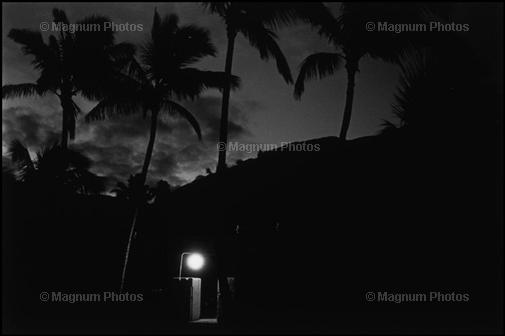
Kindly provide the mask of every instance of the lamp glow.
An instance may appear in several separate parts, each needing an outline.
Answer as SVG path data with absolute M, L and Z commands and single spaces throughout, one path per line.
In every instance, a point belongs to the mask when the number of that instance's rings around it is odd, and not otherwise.
M 198 270 L 202 268 L 204 264 L 204 260 L 203 256 L 197 253 L 194 253 L 189 256 L 186 263 L 189 268 L 193 270 Z

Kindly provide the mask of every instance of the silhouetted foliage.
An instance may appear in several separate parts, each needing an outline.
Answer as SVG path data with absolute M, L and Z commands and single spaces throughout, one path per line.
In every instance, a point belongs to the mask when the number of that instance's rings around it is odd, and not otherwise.
M 427 128 L 431 130 L 430 136 L 439 136 L 447 132 L 447 128 L 451 128 L 461 134 L 468 130 L 470 124 L 468 119 L 474 109 L 482 109 L 485 105 L 491 103 L 478 98 L 488 96 L 491 100 L 493 92 L 489 90 L 492 83 L 484 81 L 486 74 L 481 71 L 486 68 L 480 59 L 476 58 L 456 34 L 447 34 L 432 41 L 433 46 L 418 53 L 409 58 L 401 67 L 401 75 L 398 86 L 393 107 L 393 111 L 398 123 L 386 122 L 384 131 L 399 128 L 405 128 L 410 134 L 421 136 Z M 489 118 L 489 113 L 483 113 L 480 117 L 482 122 Z M 468 67 L 468 63 L 474 66 Z M 466 130 L 460 128 L 465 126 Z M 466 71 L 461 71 L 464 67 Z
M 41 74 L 35 83 L 28 83 L 2 86 L 2 99 L 9 98 L 19 98 L 36 95 L 54 94 L 59 98 L 62 109 L 62 125 L 61 144 L 63 148 L 67 147 L 68 138 L 74 139 L 75 133 L 76 120 L 81 111 L 79 107 L 73 100 L 74 96 L 79 94 L 88 99 L 95 100 L 100 99 L 111 84 L 115 75 L 115 71 L 121 68 L 134 53 L 134 47 L 128 43 L 115 44 L 114 29 L 97 29 L 89 31 L 77 30 L 73 32 L 62 27 L 58 36 L 50 35 L 47 44 L 43 39 L 41 32 L 27 29 L 12 29 L 7 36 L 21 45 L 25 54 L 33 57 L 32 65 Z M 88 24 L 103 27 L 106 22 L 112 22 L 108 17 L 93 15 L 80 20 L 76 24 L 81 25 Z M 69 26 L 69 21 L 64 11 L 59 9 L 53 9 L 53 22 L 57 25 Z
M 226 26 L 227 38 L 227 46 L 225 66 L 225 74 L 231 77 L 234 52 L 234 45 L 237 34 L 241 33 L 260 54 L 261 59 L 266 60 L 275 58 L 278 71 L 288 84 L 292 83 L 292 78 L 288 63 L 277 42 L 277 37 L 275 30 L 281 26 L 292 24 L 298 21 L 315 22 L 324 19 L 329 15 L 326 7 L 319 2 L 310 4 L 300 3 L 287 3 L 273 2 L 261 4 L 257 3 L 207 2 L 202 4 L 212 13 L 219 15 L 223 20 Z M 222 99 L 220 128 L 218 158 L 216 173 L 223 173 L 227 167 L 226 160 L 228 137 L 228 130 L 230 90 L 230 85 L 224 87 Z M 219 283 L 221 288 L 222 298 L 222 308 L 226 306 L 230 296 L 227 279 L 221 269 Z
M 272 58 L 276 59 L 277 69 L 285 81 L 289 84 L 293 82 L 289 65 L 278 44 L 275 30 L 280 27 L 293 24 L 302 21 L 316 25 L 329 20 L 330 14 L 327 8 L 319 2 L 311 3 L 287 3 L 275 2 L 263 3 L 203 2 L 204 7 L 212 13 L 219 15 L 225 23 L 227 32 L 227 48 L 225 70 L 226 75 L 231 77 L 235 40 L 238 33 L 242 34 L 254 48 L 259 51 L 261 59 L 266 60 Z M 223 91 L 219 144 L 228 144 L 228 119 L 230 92 L 230 87 L 226 86 Z M 226 168 L 226 146 L 220 146 L 217 168 L 218 172 Z
M 345 141 L 350 123 L 354 96 L 355 76 L 359 71 L 359 63 L 363 57 L 368 56 L 372 58 L 398 64 L 415 50 L 428 44 L 425 34 L 418 32 L 410 33 L 406 32 L 398 33 L 391 31 L 381 31 L 374 25 L 382 23 L 393 24 L 408 22 L 424 23 L 436 13 L 442 12 L 432 10 L 428 5 L 420 4 L 408 5 L 397 3 L 358 3 L 346 2 L 341 5 L 339 16 L 325 21 L 321 24 L 320 34 L 328 39 L 329 43 L 337 50 L 333 53 L 323 52 L 309 55 L 301 64 L 294 92 L 295 98 L 300 99 L 305 89 L 305 82 L 317 78 L 321 79 L 331 75 L 344 66 L 347 72 L 347 91 L 342 123 L 339 137 Z M 371 23 L 373 29 L 369 29 Z
M 19 140 L 14 140 L 10 145 L 9 151 L 12 161 L 16 168 L 15 173 L 17 179 L 25 184 L 30 188 L 34 190 L 44 190 L 52 192 L 66 192 L 82 194 L 98 194 L 104 190 L 104 179 L 89 171 L 92 164 L 91 160 L 82 154 L 76 151 L 63 148 L 59 145 L 55 144 L 45 147 L 36 154 L 36 159 L 32 160 L 28 150 Z
M 110 117 L 122 116 L 140 113 L 145 117 L 150 113 L 151 123 L 150 136 L 141 175 L 145 182 L 154 146 L 158 120 L 162 113 L 183 116 L 191 125 L 201 140 L 201 131 L 197 119 L 184 107 L 174 99 L 195 99 L 205 90 L 211 88 L 222 88 L 227 81 L 231 82 L 233 87 L 238 86 L 240 80 L 236 77 L 230 77 L 220 72 L 204 71 L 191 67 L 196 63 L 206 57 L 216 55 L 216 50 L 210 39 L 209 31 L 195 25 L 179 26 L 179 18 L 176 14 L 166 15 L 163 20 L 155 10 L 150 38 L 143 44 L 140 57 L 141 64 L 134 60 L 129 65 L 127 70 L 116 84 L 116 88 L 112 91 L 91 110 L 86 116 L 86 121 L 101 120 Z
M 111 90 L 86 116 L 86 121 L 101 120 L 110 117 L 129 115 L 136 113 L 142 113 L 145 118 L 149 112 L 151 120 L 150 134 L 142 170 L 139 176 L 139 184 L 143 186 L 146 180 L 154 146 L 159 116 L 163 113 L 182 116 L 191 124 L 200 140 L 201 132 L 197 119 L 184 107 L 174 99 L 193 99 L 197 97 L 205 90 L 209 88 L 223 88 L 226 82 L 230 82 L 233 87 L 238 86 L 239 81 L 237 77 L 231 77 L 219 72 L 205 71 L 190 67 L 207 56 L 215 56 L 216 50 L 210 39 L 209 31 L 195 25 L 189 25 L 179 26 L 179 18 L 176 14 L 167 15 L 162 19 L 155 9 L 150 39 L 146 41 L 141 50 L 141 64 L 134 60 L 130 63 L 127 70 L 116 84 L 115 90 Z M 135 218 L 132 225 L 132 238 L 135 225 Z

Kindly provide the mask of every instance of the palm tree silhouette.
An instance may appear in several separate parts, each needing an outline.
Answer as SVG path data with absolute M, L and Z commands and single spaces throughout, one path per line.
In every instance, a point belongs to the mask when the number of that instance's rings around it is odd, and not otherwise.
M 285 81 L 290 85 L 293 81 L 288 63 L 277 42 L 277 34 L 273 31 L 282 26 L 302 21 L 316 25 L 328 20 L 331 16 L 326 7 L 318 2 L 309 4 L 303 3 L 280 3 L 276 2 L 257 4 L 253 3 L 205 2 L 204 7 L 212 13 L 219 15 L 225 23 L 227 32 L 227 51 L 225 65 L 225 73 L 231 76 L 235 41 L 238 33 L 240 33 L 249 40 L 250 44 L 259 51 L 261 59 L 266 60 L 274 57 L 279 72 Z M 218 152 L 218 160 L 216 172 L 220 173 L 225 170 L 228 138 L 228 120 L 230 92 L 230 86 L 225 86 L 223 92 L 221 111 L 220 130 Z M 227 318 L 230 293 L 226 276 L 223 269 L 219 267 L 218 272 L 220 291 L 222 295 L 220 305 L 222 314 L 219 314 L 220 322 L 224 322 Z M 218 248 L 218 255 L 221 255 L 222 248 Z
M 68 139 L 74 139 L 75 133 L 76 119 L 81 110 L 73 100 L 74 95 L 79 94 L 90 100 L 98 100 L 113 77 L 113 71 L 124 63 L 134 53 L 134 48 L 128 43 L 114 44 L 114 31 L 101 29 L 90 31 L 74 31 L 60 29 L 58 38 L 51 34 L 46 44 L 40 32 L 27 29 L 12 29 L 7 36 L 23 47 L 23 53 L 34 57 L 32 64 L 41 74 L 35 83 L 8 85 L 2 86 L 2 99 L 32 96 L 37 95 L 42 96 L 49 93 L 55 94 L 59 98 L 62 109 L 61 147 L 68 148 Z M 107 17 L 94 15 L 80 20 L 77 24 L 96 25 L 102 27 L 111 20 Z M 53 23 L 68 26 L 69 21 L 64 11 L 57 9 L 53 9 Z
M 216 2 L 204 2 L 204 6 L 212 13 L 219 15 L 224 21 L 226 26 L 228 43 L 225 65 L 225 73 L 231 76 L 235 41 L 238 32 L 243 34 L 254 48 L 258 49 L 261 59 L 267 60 L 273 57 L 276 61 L 278 70 L 285 81 L 289 84 L 293 82 L 290 69 L 287 61 L 276 41 L 277 36 L 274 30 L 284 25 L 292 24 L 300 20 L 314 24 L 327 20 L 330 14 L 322 3 L 305 4 L 301 3 L 264 3 L 260 4 L 248 3 Z M 219 149 L 217 172 L 221 172 L 226 166 L 226 158 L 228 138 L 228 116 L 229 110 L 230 88 L 226 86 L 223 91 L 221 118 L 220 126 Z
M 195 99 L 205 90 L 209 88 L 222 89 L 227 82 L 231 88 L 239 87 L 239 77 L 229 76 L 221 72 L 203 71 L 190 66 L 207 56 L 216 56 L 216 50 L 211 41 L 209 31 L 195 25 L 189 25 L 179 26 L 179 18 L 176 14 L 167 15 L 162 19 L 155 9 L 150 39 L 142 46 L 141 55 L 141 63 L 132 60 L 118 79 L 116 87 L 108 92 L 106 97 L 99 102 L 85 117 L 85 121 L 102 120 L 107 117 L 124 116 L 141 112 L 145 118 L 149 112 L 151 120 L 149 139 L 142 169 L 137 182 L 141 187 L 145 184 L 153 151 L 160 113 L 183 116 L 190 124 L 201 141 L 201 131 L 197 119 L 183 106 L 173 99 Z M 124 287 L 125 274 L 139 209 L 143 205 L 138 203 L 135 208 L 125 259 L 121 284 L 121 291 Z
M 37 153 L 35 160 L 32 160 L 28 150 L 19 140 L 13 140 L 9 147 L 9 153 L 15 168 L 14 173 L 17 179 L 35 190 L 46 191 L 53 191 L 57 190 L 64 193 L 97 194 L 104 190 L 104 186 L 103 179 L 89 171 L 92 163 L 90 159 L 84 155 L 76 151 L 65 148 L 56 143 L 52 145 L 44 147 Z
M 472 105 L 470 97 L 478 97 L 484 94 L 485 86 L 471 88 L 470 83 L 474 84 L 479 82 L 482 75 L 478 67 L 485 67 L 480 59 L 469 51 L 464 40 L 456 34 L 447 33 L 433 38 L 429 47 L 413 54 L 400 65 L 400 76 L 394 98 L 392 111 L 397 120 L 396 123 L 384 121 L 382 133 L 386 133 L 391 131 L 408 130 L 410 134 L 421 136 L 429 129 L 431 139 L 437 134 L 446 134 L 446 127 L 454 127 L 463 121 L 463 116 L 468 114 L 461 112 L 471 110 Z M 463 73 L 459 70 L 467 64 L 475 65 Z
M 239 79 L 233 76 L 226 76 L 223 72 L 203 71 L 190 66 L 207 56 L 216 56 L 216 50 L 210 39 L 209 31 L 194 25 L 187 25 L 179 27 L 179 19 L 177 15 L 173 14 L 165 16 L 162 20 L 155 9 L 150 39 L 142 47 L 141 64 L 134 60 L 130 63 L 127 70 L 119 80 L 115 88 L 86 115 L 86 121 L 102 120 L 108 117 L 125 116 L 141 112 L 145 118 L 149 112 L 151 117 L 150 136 L 141 173 L 142 182 L 145 183 L 154 147 L 158 121 L 161 112 L 184 117 L 191 125 L 200 140 L 201 132 L 197 119 L 184 107 L 173 99 L 196 99 L 205 89 L 214 88 L 222 89 L 228 81 L 232 87 L 238 87 Z
M 379 22 L 394 23 L 398 21 L 407 22 L 421 22 L 434 13 L 423 5 L 408 6 L 401 4 L 342 3 L 338 17 L 324 22 L 319 33 L 328 38 L 329 43 L 335 47 L 336 53 L 321 52 L 310 55 L 301 63 L 298 77 L 295 84 L 294 94 L 296 99 L 300 99 L 305 89 L 305 82 L 315 78 L 321 79 L 333 74 L 344 65 L 347 72 L 347 83 L 346 98 L 342 123 L 339 137 L 342 141 L 346 139 L 351 119 L 356 74 L 359 70 L 359 63 L 362 58 L 367 56 L 387 62 L 398 64 L 418 46 L 423 44 L 424 34 L 416 33 L 415 40 L 411 34 L 379 31 L 375 25 Z

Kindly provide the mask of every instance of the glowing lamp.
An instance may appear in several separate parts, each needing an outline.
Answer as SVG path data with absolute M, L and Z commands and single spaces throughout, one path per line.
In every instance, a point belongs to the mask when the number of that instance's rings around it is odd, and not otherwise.
M 186 260 L 186 266 L 190 269 L 195 271 L 199 270 L 204 266 L 205 262 L 205 261 L 202 255 L 198 253 L 187 252 L 183 252 L 181 255 L 180 261 L 179 274 L 179 279 L 181 279 L 182 275 L 182 270 L 183 260 L 185 255 L 189 255 L 188 256 Z

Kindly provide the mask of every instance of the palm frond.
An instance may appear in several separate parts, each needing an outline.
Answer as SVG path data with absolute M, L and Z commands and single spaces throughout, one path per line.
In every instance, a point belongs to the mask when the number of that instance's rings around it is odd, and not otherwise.
M 25 84 L 5 85 L 2 88 L 2 99 L 17 98 L 21 98 L 28 97 L 36 95 L 41 95 L 47 92 L 41 89 L 40 85 L 33 83 L 23 83 Z
M 109 54 L 113 61 L 114 61 L 113 66 L 117 66 L 121 70 L 131 62 L 133 62 L 136 51 L 136 47 L 133 43 L 123 42 L 122 43 L 116 44 L 112 46 L 108 49 Z
M 174 35 L 178 28 L 179 18 L 176 14 L 165 15 L 162 19 L 155 8 L 152 28 L 151 29 L 151 41 L 156 51 L 156 53 L 160 53 L 160 49 L 168 47 L 168 43 L 167 39 Z
M 407 62 L 400 64 L 401 74 L 397 90 L 394 96 L 395 102 L 393 105 L 393 112 L 398 119 L 404 124 L 408 123 L 408 119 L 420 114 L 425 107 L 430 91 L 431 87 L 433 91 L 432 94 L 436 93 L 435 86 L 441 83 L 430 83 L 428 74 L 426 71 L 428 68 L 426 63 L 427 59 L 425 54 L 419 54 L 415 57 L 412 58 Z
M 153 20 L 153 24 L 151 30 L 151 38 L 153 39 L 157 38 L 157 34 L 159 31 L 161 23 L 161 18 L 158 12 L 156 7 L 154 10 Z
M 121 116 L 126 116 L 138 113 L 143 113 L 146 109 L 143 98 L 137 96 L 133 96 L 125 94 L 124 96 L 115 97 L 111 97 L 105 98 L 96 105 L 92 110 L 87 113 L 85 117 L 85 121 L 88 122 L 103 120 L 109 118 L 113 118 Z
M 273 31 L 266 28 L 261 25 L 251 25 L 241 31 L 250 42 L 252 46 L 259 50 L 261 59 L 267 60 L 272 57 L 276 59 L 277 67 L 279 72 L 287 83 L 292 83 L 293 81 L 288 63 L 279 46 L 276 41 L 277 35 Z
M 102 29 L 93 31 L 75 31 L 75 41 L 72 49 L 69 53 L 70 58 L 73 81 L 76 91 L 79 91 L 86 98 L 90 100 L 99 100 L 103 98 L 106 91 L 115 84 L 117 73 L 123 71 L 129 64 L 133 58 L 135 53 L 135 47 L 129 43 L 114 44 L 114 32 L 110 29 L 106 30 Z M 102 16 L 92 16 L 80 21 L 77 24 L 96 25 L 102 27 L 111 20 L 109 18 Z
M 232 75 L 229 79 L 225 72 L 204 71 L 193 68 L 184 68 L 172 73 L 170 80 L 166 82 L 166 87 L 169 92 L 175 94 L 178 99 L 195 99 L 204 91 L 212 88 L 222 90 L 228 82 L 231 86 L 231 89 L 237 89 L 240 85 L 240 78 Z
M 318 26 L 318 34 L 328 40 L 328 43 L 335 47 L 337 50 L 341 49 L 345 46 L 346 42 L 345 33 L 343 28 L 344 26 L 344 21 L 342 16 L 335 18 L 336 17 L 331 17 L 325 20 L 326 21 Z
M 141 50 L 141 58 L 142 62 L 146 67 L 146 74 L 151 78 L 155 80 L 162 78 L 167 78 L 171 76 L 173 71 L 192 64 L 207 56 L 216 56 L 216 49 L 210 38 L 210 34 L 208 30 L 194 25 L 187 25 L 180 27 L 177 25 L 179 20 L 177 16 L 173 14 L 165 17 L 159 25 L 153 24 L 152 38 L 145 43 Z
M 389 134 L 393 132 L 398 130 L 399 126 L 389 120 L 383 119 L 382 122 L 381 127 L 383 127 L 379 130 L 378 134 L 384 135 L 385 134 Z
M 225 17 L 228 7 L 232 4 L 229 2 L 203 2 L 202 4 L 204 8 L 208 10 L 211 13 L 215 13 L 222 17 Z
M 371 32 L 366 30 L 366 22 L 386 22 L 392 25 L 401 25 L 407 22 L 427 24 L 426 15 L 425 4 L 383 3 L 367 3 L 347 2 L 342 4 L 341 13 L 339 20 L 341 24 L 341 33 L 339 39 L 340 44 L 357 58 L 365 55 L 388 62 L 397 63 L 414 51 L 421 49 L 432 44 L 434 39 L 439 37 L 429 33 L 421 31 L 400 33 L 393 31 L 375 31 Z
M 28 149 L 18 140 L 13 140 L 10 144 L 8 150 L 9 155 L 12 161 L 16 167 L 16 175 L 21 181 L 25 180 L 28 176 L 34 172 L 35 168 L 34 163 L 31 158 Z
M 161 34 L 160 37 L 167 36 L 174 34 L 178 29 L 180 20 L 178 15 L 174 13 L 170 13 L 172 14 L 165 15 L 162 20 L 159 28 L 157 32 Z
M 22 45 L 22 49 L 25 54 L 28 55 L 34 56 L 33 64 L 38 69 L 43 69 L 49 67 L 54 67 L 58 62 L 58 57 L 49 46 L 44 43 L 41 33 L 38 31 L 34 31 L 27 29 L 13 29 L 9 31 L 8 37 L 17 43 Z
M 299 99 L 304 91 L 304 85 L 306 81 L 317 78 L 321 79 L 332 74 L 340 68 L 342 64 L 342 57 L 336 53 L 317 53 L 310 55 L 301 63 L 298 77 L 296 81 L 294 94 L 296 99 Z
M 53 17 L 53 21 L 56 23 L 61 23 L 67 25 L 69 24 L 69 21 L 64 11 L 60 9 L 54 8 L 52 11 Z
M 166 111 L 171 114 L 177 114 L 181 116 L 189 122 L 195 131 L 199 139 L 202 140 L 201 128 L 196 118 L 186 108 L 179 104 L 173 101 L 167 99 L 163 101 L 162 110 Z
M 74 34 L 75 38 L 74 37 L 75 42 L 74 47 L 79 49 L 77 50 L 91 55 L 94 52 L 98 52 L 103 51 L 106 47 L 114 45 L 115 38 L 114 29 L 104 29 L 105 25 L 112 23 L 112 20 L 108 17 L 100 15 L 91 15 L 76 22 L 76 24 L 89 27 L 100 27 L 100 29 L 80 30 L 76 30 Z
M 133 57 L 123 70 L 123 72 L 127 75 L 123 77 L 123 81 L 128 81 L 132 80 L 136 82 L 139 86 L 146 85 L 148 84 L 148 78 L 146 72 L 140 63 L 134 58 Z
M 39 91 L 39 95 L 51 92 L 54 93 L 58 92 L 61 81 L 61 74 L 58 70 L 50 68 L 43 68 L 40 75 L 36 82 L 38 86 Z
M 29 152 L 27 148 L 22 144 L 22 142 L 16 139 L 11 142 L 9 148 L 9 153 L 12 161 L 17 164 L 28 165 L 32 165 L 33 163 L 29 154 Z
M 177 46 L 178 54 L 178 63 L 181 66 L 187 66 L 196 62 L 202 58 L 208 56 L 216 56 L 217 50 L 213 43 L 212 43 L 209 30 L 195 25 L 187 25 L 180 27 L 174 37 L 174 42 Z

